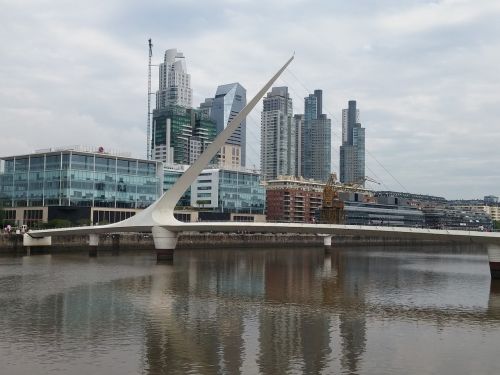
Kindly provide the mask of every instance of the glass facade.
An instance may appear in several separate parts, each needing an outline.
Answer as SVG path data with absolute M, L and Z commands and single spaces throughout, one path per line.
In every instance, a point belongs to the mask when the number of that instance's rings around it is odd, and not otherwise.
M 358 121 L 359 117 L 359 111 L 356 107 L 356 101 L 350 100 L 348 109 L 343 111 L 343 141 L 340 150 L 340 180 L 342 183 L 357 184 L 364 186 L 365 180 L 365 130 Z
M 246 89 L 239 83 L 223 84 L 217 88 L 215 97 L 212 102 L 211 115 L 212 120 L 216 123 L 216 132 L 218 134 L 224 130 L 229 122 L 246 106 Z M 240 146 L 241 150 L 241 165 L 244 166 L 246 159 L 246 120 L 244 120 L 230 136 L 225 144 L 228 144 Z
M 263 180 L 268 181 L 276 178 L 281 175 L 293 175 L 295 172 L 296 151 L 295 147 L 296 143 L 296 130 L 295 125 L 292 121 L 293 113 L 293 104 L 287 87 L 273 87 L 271 91 L 263 100 L 263 110 L 261 113 L 261 150 L 260 155 L 262 175 Z
M 345 224 L 352 225 L 367 225 L 405 227 L 413 227 L 422 228 L 424 225 L 424 215 L 422 211 L 413 207 L 404 207 L 393 205 L 386 205 L 370 203 L 350 202 L 344 202 Z
M 258 174 L 228 170 L 220 170 L 219 179 L 219 207 L 222 212 L 254 213 L 263 214 L 265 209 L 265 189 L 260 183 L 260 177 Z
M 171 189 L 171 188 L 184 172 L 184 170 L 180 170 L 164 169 L 163 180 L 163 193 Z M 186 190 L 186 191 L 177 203 L 176 206 L 186 207 L 190 206 L 191 200 L 191 187 Z
M 158 198 L 161 192 L 162 181 L 161 176 L 161 164 L 157 162 L 133 159 L 103 154 L 86 153 L 71 151 L 42 153 L 23 156 L 4 158 L 4 171 L 0 175 L 0 206 L 7 207 L 73 206 L 84 207 L 143 208 L 148 206 Z
M 189 150 L 190 139 L 194 138 L 199 139 L 202 143 L 203 151 L 207 145 L 212 142 L 216 135 L 216 124 L 200 112 L 196 110 L 177 106 L 171 106 L 165 109 L 153 111 L 153 138 L 152 145 L 153 149 L 160 147 L 166 147 L 167 151 L 173 150 L 173 160 L 165 159 L 164 162 L 179 164 L 190 164 Z
M 319 181 L 326 182 L 331 172 L 331 120 L 326 117 L 322 112 L 322 90 L 315 90 L 314 93 L 304 99 L 304 114 L 302 118 L 296 116 L 296 126 L 301 127 L 296 130 L 301 141 L 297 145 L 297 154 L 301 154 L 296 160 L 302 164 L 296 168 L 297 176 L 301 176 L 308 179 L 312 179 Z

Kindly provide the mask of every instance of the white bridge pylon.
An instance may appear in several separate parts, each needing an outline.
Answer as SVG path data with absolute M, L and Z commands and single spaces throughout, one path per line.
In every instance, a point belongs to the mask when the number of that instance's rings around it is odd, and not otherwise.
M 117 223 L 99 226 L 92 226 L 30 231 L 25 237 L 25 246 L 36 246 L 37 239 L 53 235 L 92 234 L 126 232 L 152 232 L 157 248 L 170 248 L 175 245 L 176 232 L 183 231 L 182 227 L 186 224 L 179 221 L 174 217 L 174 210 L 177 203 L 184 193 L 206 167 L 232 134 L 246 117 L 251 112 L 277 79 L 293 60 L 293 55 L 264 86 L 246 106 L 228 123 L 226 127 L 205 150 L 196 161 L 185 171 L 171 188 L 149 207 L 130 218 Z M 171 233 L 170 229 L 175 227 L 175 232 Z M 95 237 L 92 237 L 92 244 L 95 244 Z
M 46 246 L 51 244 L 51 235 L 89 235 L 90 246 L 98 246 L 98 234 L 103 233 L 138 232 L 152 232 L 156 249 L 174 250 L 176 246 L 178 233 L 185 231 L 208 231 L 231 232 L 244 230 L 254 232 L 289 233 L 302 233 L 321 234 L 325 235 L 325 245 L 331 245 L 331 235 L 354 235 L 374 237 L 386 237 L 412 239 L 427 239 L 449 241 L 468 241 L 487 245 L 489 254 L 490 266 L 493 276 L 493 265 L 498 268 L 497 274 L 500 278 L 500 233 L 446 230 L 437 230 L 414 228 L 364 226 L 351 225 L 325 224 L 223 222 L 187 223 L 178 221 L 174 216 L 174 209 L 180 198 L 222 147 L 231 135 L 270 88 L 276 80 L 294 59 L 293 55 L 264 86 L 236 117 L 232 120 L 199 157 L 197 161 L 186 170 L 171 188 L 149 207 L 128 219 L 117 223 L 105 225 L 30 231 L 24 235 L 24 246 Z

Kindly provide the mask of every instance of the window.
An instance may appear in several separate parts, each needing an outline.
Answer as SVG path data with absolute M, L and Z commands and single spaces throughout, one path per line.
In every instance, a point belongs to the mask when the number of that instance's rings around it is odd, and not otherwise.
M 16 157 L 15 162 L 15 168 L 16 172 L 23 172 L 28 171 L 28 158 L 23 158 L 17 159 Z
M 31 157 L 30 162 L 30 171 L 43 171 L 44 167 L 44 157 L 42 156 L 39 156 L 35 157 Z

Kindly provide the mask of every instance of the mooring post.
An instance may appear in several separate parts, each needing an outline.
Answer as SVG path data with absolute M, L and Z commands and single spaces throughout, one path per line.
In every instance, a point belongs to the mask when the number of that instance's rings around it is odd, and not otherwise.
M 97 234 L 90 234 L 89 237 L 89 257 L 97 257 L 97 253 L 99 242 L 99 235 Z
M 173 260 L 174 252 L 176 247 L 178 234 L 177 232 L 173 232 L 161 227 L 153 227 L 152 231 L 157 257 L 157 261 L 169 261 Z

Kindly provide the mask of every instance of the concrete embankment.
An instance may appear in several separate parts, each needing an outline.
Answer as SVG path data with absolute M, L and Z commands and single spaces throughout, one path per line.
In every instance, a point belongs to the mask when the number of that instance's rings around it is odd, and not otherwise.
M 203 233 L 184 233 L 179 236 L 178 248 L 235 248 L 286 247 L 323 246 L 323 237 L 314 235 L 270 234 L 229 234 L 217 233 L 213 234 Z M 109 251 L 118 250 L 125 251 L 132 250 L 137 251 L 154 249 L 153 239 L 150 234 L 135 234 L 125 233 L 117 235 L 101 235 L 99 241 L 99 250 Z M 351 246 L 424 246 L 430 245 L 435 246 L 449 246 L 451 243 L 433 241 L 413 240 L 407 240 L 390 238 L 343 236 L 333 237 L 332 243 L 334 247 Z M 37 249 L 33 247 L 32 252 L 38 251 L 54 253 L 88 249 L 88 236 L 76 235 L 74 236 L 53 236 L 51 247 Z M 24 251 L 22 235 L 2 235 L 0 237 L 0 253 L 15 253 Z

